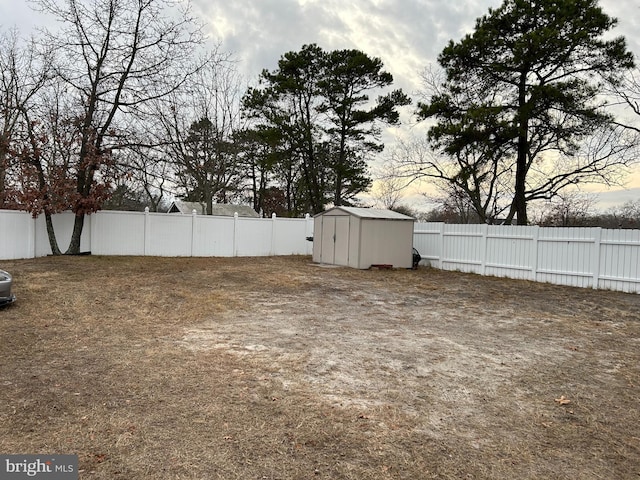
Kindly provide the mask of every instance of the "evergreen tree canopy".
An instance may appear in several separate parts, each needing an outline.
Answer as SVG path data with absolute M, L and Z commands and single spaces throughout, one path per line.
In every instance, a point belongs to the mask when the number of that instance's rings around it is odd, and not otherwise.
M 354 201 L 354 197 L 368 188 L 371 182 L 367 162 L 372 154 L 382 151 L 380 123 L 393 124 L 399 121 L 398 106 L 410 104 L 410 100 L 401 90 L 395 90 L 372 101 L 369 96 L 370 91 L 382 90 L 393 83 L 393 76 L 384 70 L 380 59 L 370 57 L 359 50 L 341 50 L 326 52 L 316 45 L 305 45 L 300 52 L 288 52 L 281 58 L 275 72 L 262 71 L 260 87 L 250 90 L 244 98 L 245 111 L 255 119 L 258 127 L 264 130 L 276 128 L 282 133 L 280 149 L 288 154 L 281 156 L 290 165 L 293 160 L 297 166 L 296 190 L 301 200 L 314 213 L 321 212 L 326 204 L 343 205 Z
M 446 79 L 440 91 L 433 95 L 428 103 L 419 104 L 419 114 L 423 118 L 433 117 L 437 122 L 429 131 L 430 139 L 447 154 L 455 157 L 473 151 L 483 164 L 514 159 L 513 198 L 509 217 L 517 215 L 518 223 L 527 224 L 527 201 L 552 196 L 560 189 L 583 177 L 590 178 L 607 175 L 612 155 L 593 156 L 587 163 L 575 160 L 566 169 L 557 169 L 554 174 L 543 178 L 532 176 L 532 167 L 549 151 L 564 158 L 577 158 L 582 144 L 587 137 L 607 127 L 613 119 L 598 99 L 606 82 L 616 82 L 623 72 L 633 66 L 633 55 L 628 51 L 624 38 L 602 39 L 616 24 L 616 20 L 605 14 L 595 0 L 505 0 L 503 4 L 477 20 L 474 32 L 457 42 L 451 41 L 437 59 L 445 72 Z

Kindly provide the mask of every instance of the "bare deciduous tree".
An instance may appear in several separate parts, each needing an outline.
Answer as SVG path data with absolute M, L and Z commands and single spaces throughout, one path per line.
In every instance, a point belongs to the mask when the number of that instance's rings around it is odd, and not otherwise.
M 241 188 L 240 164 L 235 135 L 243 129 L 240 114 L 241 80 L 233 60 L 229 54 L 223 54 L 216 49 L 200 62 L 204 66 L 178 90 L 156 104 L 156 115 L 160 122 L 158 134 L 172 160 L 176 193 L 185 198 L 202 203 L 207 214 L 211 214 L 214 201 L 224 202 L 237 195 Z
M 67 170 L 73 181 L 76 194 L 71 208 L 76 215 L 71 241 L 67 253 L 78 254 L 85 216 L 99 209 L 106 177 L 104 167 L 112 162 L 113 152 L 127 145 L 127 130 L 123 118 L 129 115 L 136 115 L 150 101 L 167 95 L 176 89 L 193 71 L 188 68 L 194 50 L 202 41 L 201 30 L 182 3 L 164 0 L 34 0 L 39 9 L 55 18 L 62 25 L 58 31 L 45 33 L 43 41 L 58 53 L 53 64 L 56 76 L 64 83 L 61 101 L 67 102 L 74 117 L 69 119 L 76 128 L 78 141 L 73 152 L 73 168 Z
M 560 193 L 541 211 L 540 219 L 537 223 L 543 226 L 556 226 L 560 227 L 575 226 L 585 226 L 589 224 L 589 216 L 592 212 L 595 201 L 595 196 L 574 190 Z
M 22 43 L 19 38 L 17 30 L 0 33 L 0 208 L 15 206 L 15 192 L 11 193 L 7 183 L 8 172 L 18 167 L 12 162 L 15 136 L 18 130 L 24 127 L 24 113 L 33 107 L 33 99 L 44 86 L 48 78 L 49 55 L 37 50 L 32 41 L 28 43 Z
M 508 207 L 510 198 L 510 189 L 507 181 L 513 163 L 506 158 L 494 161 L 486 160 L 478 156 L 477 152 L 465 150 L 453 156 L 445 155 L 435 151 L 427 138 L 414 138 L 414 139 L 399 141 L 389 155 L 389 161 L 399 177 L 409 180 L 432 182 L 441 193 L 438 197 L 438 203 L 446 202 L 448 208 L 452 205 L 464 206 L 465 213 L 470 208 L 482 223 L 494 223 Z

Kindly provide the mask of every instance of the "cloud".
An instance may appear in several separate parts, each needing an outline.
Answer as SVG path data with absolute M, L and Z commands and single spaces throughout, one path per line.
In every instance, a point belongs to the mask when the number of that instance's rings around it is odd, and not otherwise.
M 312 3 L 301 3 L 296 0 L 263 0 L 259 2 L 240 0 L 233 2 L 217 0 L 199 0 L 195 2 L 202 11 L 202 15 L 210 27 L 212 38 L 221 41 L 223 47 L 237 56 L 240 61 L 244 63 L 245 74 L 249 76 L 257 76 L 263 68 L 275 69 L 280 56 L 289 51 L 297 51 L 305 44 L 317 43 L 322 46 L 326 37 L 333 34 L 342 35 L 346 28 L 332 11 Z
M 601 211 L 605 211 L 618 208 L 626 202 L 634 202 L 640 200 L 640 188 L 631 188 L 627 189 L 620 189 L 601 192 L 596 192 L 596 207 Z
M 355 48 L 382 59 L 386 69 L 392 73 L 401 87 L 411 92 L 419 87 L 419 72 L 429 63 L 435 61 L 437 55 L 450 39 L 457 39 L 472 29 L 476 17 L 485 12 L 489 6 L 499 5 L 499 0 L 468 1 L 434 0 L 413 0 L 409 1 L 391 0 L 260 0 L 237 0 L 231 3 L 224 0 L 195 0 L 195 5 L 209 25 L 212 37 L 221 41 L 224 48 L 236 54 L 244 65 L 245 73 L 248 77 L 257 76 L 263 68 L 275 69 L 279 58 L 288 51 L 298 51 L 305 44 L 316 43 L 325 50 Z

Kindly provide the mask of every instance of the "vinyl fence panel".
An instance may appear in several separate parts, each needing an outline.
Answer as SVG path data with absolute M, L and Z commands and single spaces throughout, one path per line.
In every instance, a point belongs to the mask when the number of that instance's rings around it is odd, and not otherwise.
M 497 276 L 506 276 L 519 279 L 532 279 L 534 275 L 534 268 L 536 261 L 536 257 L 534 249 L 536 227 L 496 226 L 491 228 L 487 227 L 487 242 L 484 269 L 483 274 Z
M 301 224 L 298 219 L 280 218 L 272 217 L 273 222 L 272 241 L 272 255 L 311 255 L 312 243 L 305 238 L 313 236 L 313 220 L 308 218 L 304 226 L 304 230 L 301 229 Z M 300 244 L 300 235 L 302 234 L 304 238 L 304 243 Z
M 483 247 L 485 246 L 486 232 L 486 225 L 448 225 L 444 232 L 444 250 L 442 256 L 442 263 L 445 269 L 457 270 L 470 273 L 482 273 L 482 264 L 484 256 Z
M 145 247 L 146 219 L 145 213 L 135 212 L 102 211 L 92 215 L 92 227 L 91 236 L 92 240 L 91 249 L 91 253 L 99 255 L 145 255 Z
M 594 287 L 597 267 L 596 262 L 592 259 L 597 258 L 598 253 L 596 249 L 600 234 L 600 228 L 541 228 L 538 240 L 538 264 L 536 280 L 545 282 L 582 287 Z
M 273 254 L 272 249 L 272 244 L 273 222 L 268 219 L 254 218 L 242 218 L 237 218 L 235 246 L 235 256 L 269 256 Z
M 420 253 L 422 258 L 432 265 L 439 268 L 443 268 L 442 261 L 444 234 L 445 223 L 416 223 L 414 226 L 414 248 Z
M 230 257 L 234 255 L 235 229 L 235 224 L 236 220 L 232 217 L 206 216 L 196 216 L 195 220 L 195 224 L 192 255 L 205 257 L 210 256 Z
M 311 255 L 312 245 L 306 238 L 313 236 L 313 220 L 307 215 L 305 219 L 277 218 L 255 218 L 239 217 L 150 213 L 146 212 L 101 211 L 85 217 L 85 226 L 81 239 L 81 251 L 101 255 L 202 256 L 254 256 L 277 255 Z M 0 209 L 0 259 L 32 258 L 51 254 L 44 217 L 33 218 L 27 213 Z M 75 217 L 71 212 L 53 215 L 53 221 L 59 248 L 64 252 L 69 245 Z
M 28 213 L 15 211 L 0 211 L 0 259 L 31 258 L 35 255 L 35 221 Z
M 640 293 L 640 230 L 606 230 L 599 228 L 545 228 L 529 226 L 450 225 L 439 223 L 418 223 L 414 231 L 414 245 L 421 254 L 423 262 L 442 269 L 453 270 L 588 288 L 603 288 L 628 292 Z
M 192 256 L 193 248 L 193 236 L 194 226 L 197 216 L 193 215 L 147 213 L 148 218 L 147 223 L 147 230 L 145 240 L 145 255 L 156 256 L 167 256 L 171 257 Z
M 600 242 L 601 254 L 599 260 L 599 288 L 603 288 L 629 292 L 640 292 L 640 230 L 603 230 Z

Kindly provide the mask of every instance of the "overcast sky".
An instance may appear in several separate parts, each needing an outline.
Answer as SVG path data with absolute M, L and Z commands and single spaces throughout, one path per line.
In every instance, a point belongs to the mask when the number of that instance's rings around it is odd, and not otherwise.
M 500 0 L 192 0 L 195 12 L 206 24 L 210 38 L 221 42 L 223 50 L 233 53 L 239 63 L 239 69 L 249 82 L 254 82 L 263 68 L 274 69 L 283 53 L 297 51 L 305 44 L 315 43 L 325 50 L 355 48 L 382 59 L 386 70 L 392 73 L 396 84 L 411 95 L 421 87 L 419 74 L 430 62 L 434 62 L 438 54 L 450 39 L 457 40 L 473 29 L 475 19 L 501 4 Z M 618 18 L 619 24 L 612 34 L 625 36 L 631 50 L 640 57 L 640 2 L 627 0 L 601 0 L 600 4 L 607 14 Z M 4 30 L 15 23 L 21 31 L 43 21 L 30 11 L 27 0 L 0 0 L 0 24 Z M 640 173 L 631 178 L 630 187 L 640 187 Z M 640 197 L 640 188 L 637 189 L 636 197 Z
M 433 62 L 450 39 L 457 40 L 473 29 L 476 18 L 486 13 L 490 7 L 499 7 L 501 0 L 247 0 L 194 0 L 195 6 L 210 27 L 212 37 L 221 39 L 226 50 L 236 53 L 249 76 L 255 76 L 264 68 L 274 69 L 282 53 L 299 50 L 303 44 L 316 43 L 325 50 L 355 48 L 382 59 L 386 69 L 394 75 L 397 83 L 410 92 L 420 87 L 418 74 L 429 62 Z M 608 14 L 619 18 L 618 34 L 626 36 L 633 50 L 640 55 L 638 33 L 640 10 L 640 2 L 620 0 L 604 0 L 600 3 Z

